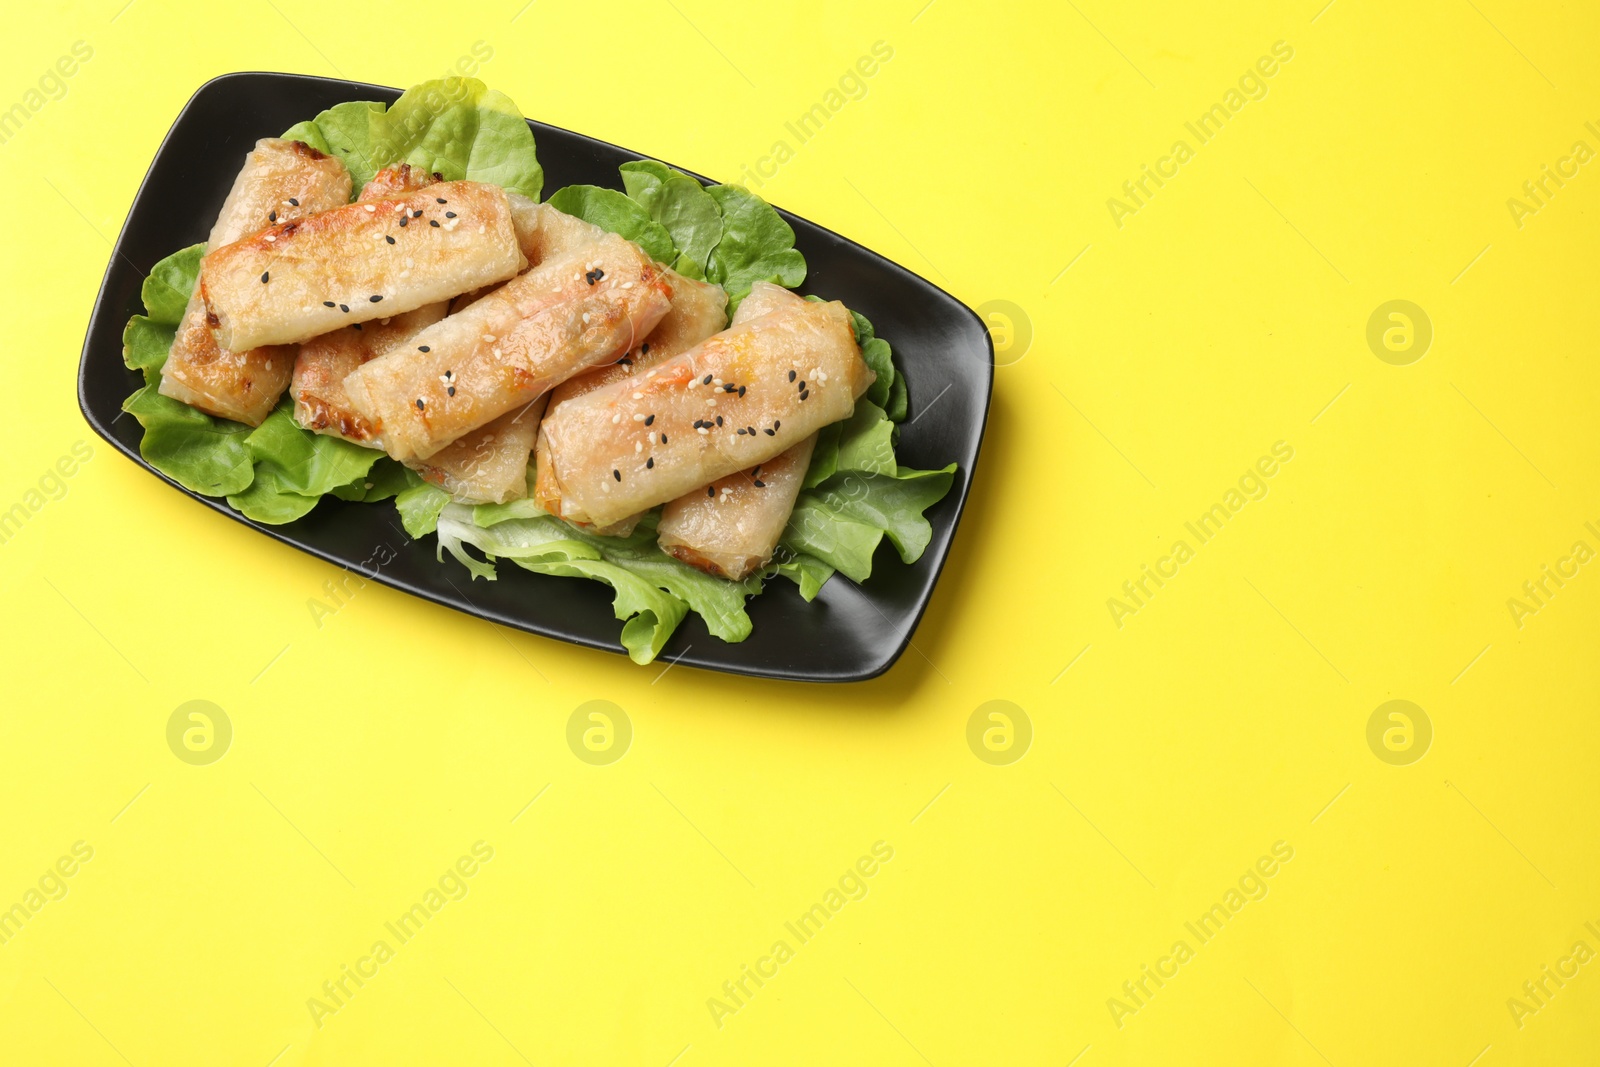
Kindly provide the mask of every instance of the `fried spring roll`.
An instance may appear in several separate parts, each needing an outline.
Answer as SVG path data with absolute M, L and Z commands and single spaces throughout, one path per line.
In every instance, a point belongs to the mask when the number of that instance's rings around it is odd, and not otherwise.
M 507 413 L 478 429 L 470 432 L 425 460 L 414 460 L 407 463 L 426 480 L 446 490 L 458 504 L 503 503 L 526 496 L 527 468 L 537 429 L 549 396 L 545 393 L 525 407 Z
M 426 459 L 457 438 L 526 403 L 573 374 L 616 358 L 649 332 L 668 310 L 669 296 L 660 270 L 637 246 L 611 233 L 599 240 L 545 262 L 412 338 L 412 349 L 361 366 L 344 381 L 353 408 L 370 421 L 380 422 L 387 451 L 398 460 Z
M 665 505 L 658 528 L 659 547 L 684 562 L 712 574 L 737 581 L 765 565 L 771 558 L 795 505 L 817 440 L 815 433 L 770 461 L 720 479 L 705 490 L 699 487 Z M 733 322 L 736 326 L 788 306 L 804 303 L 801 297 L 778 285 L 758 281 L 736 311 Z
M 374 448 L 382 448 L 378 428 L 351 409 L 343 385 L 344 378 L 357 367 L 404 345 L 411 336 L 444 317 L 446 304 L 441 302 L 364 325 L 355 324 L 314 338 L 298 347 L 290 391 L 296 402 L 294 417 L 303 428 Z M 380 171 L 363 189 L 357 202 L 384 199 L 413 192 L 443 180 L 440 176 L 406 164 Z
M 545 510 L 567 519 L 603 526 L 773 458 L 827 425 L 845 418 L 875 378 L 855 342 L 849 315 L 842 304 L 801 302 L 730 328 L 642 375 L 608 385 L 560 405 L 541 424 L 537 455 L 536 499 Z
M 296 343 L 349 324 L 396 315 L 517 274 L 525 262 L 516 242 L 506 193 L 501 187 L 470 181 L 442 182 L 402 196 L 352 204 L 270 229 L 209 252 L 202 262 L 200 286 L 218 343 L 225 347 Z
M 289 381 L 295 357 L 293 348 L 273 346 L 238 352 L 220 349 L 210 329 L 198 286 L 190 298 L 165 365 L 159 393 L 211 414 L 256 426 L 271 412 Z M 350 191 L 349 173 L 340 161 L 298 142 L 263 138 L 246 158 L 207 240 L 207 248 L 220 248 L 276 223 L 292 221 L 348 203 Z
M 767 565 L 792 513 L 818 438 L 813 434 L 774 459 L 723 478 L 666 504 L 658 528 L 658 543 L 664 551 L 695 568 L 736 581 Z
M 444 318 L 446 305 L 442 301 L 388 319 L 346 327 L 312 339 L 298 348 L 290 391 L 295 400 L 295 419 L 303 428 L 374 448 L 383 448 L 381 428 L 353 410 L 343 384 L 349 374 L 367 362 L 404 347 L 419 332 Z
M 550 405 L 552 410 L 559 404 L 603 386 L 641 373 L 685 351 L 720 331 L 727 323 L 727 294 L 720 286 L 687 278 L 667 269 L 664 274 L 671 291 L 671 308 L 646 338 L 614 363 L 597 367 L 568 379 L 552 390 Z
M 664 272 L 672 291 L 672 306 L 646 339 L 615 362 L 598 366 L 563 382 L 550 391 L 550 410 L 558 404 L 607 384 L 639 374 L 711 337 L 726 325 L 726 292 L 719 286 L 686 278 L 669 269 Z M 641 518 L 641 513 L 602 527 L 576 522 L 602 535 L 627 537 Z

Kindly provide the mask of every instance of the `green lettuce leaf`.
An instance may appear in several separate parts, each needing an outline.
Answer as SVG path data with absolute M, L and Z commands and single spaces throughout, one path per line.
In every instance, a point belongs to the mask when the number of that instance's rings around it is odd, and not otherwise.
M 252 430 L 244 425 L 212 417 L 182 403 L 160 395 L 154 384 L 142 387 L 125 401 L 122 409 L 135 417 L 145 431 L 139 447 L 142 456 L 156 469 L 193 492 L 213 497 L 243 492 L 253 479 L 252 455 L 243 443 Z
M 620 169 L 628 197 L 640 204 L 650 216 L 667 230 L 677 250 L 677 258 L 671 264 L 677 272 L 691 278 L 705 280 L 709 256 L 722 237 L 722 215 L 717 203 L 697 180 L 653 160 L 624 163 Z
M 551 206 L 567 214 L 575 216 L 636 243 L 658 262 L 671 264 L 679 257 L 672 236 L 662 224 L 653 219 L 645 208 L 623 193 L 613 189 L 586 185 L 572 185 L 557 191 L 548 201 Z
M 405 530 L 415 540 L 435 531 L 438 519 L 445 506 L 451 502 L 447 492 L 427 482 L 414 472 L 406 469 L 404 477 L 407 486 L 395 495 L 395 504 Z
M 334 487 L 330 492 L 341 499 L 368 503 L 382 501 L 396 496 L 411 484 L 407 476 L 410 472 L 401 464 L 381 454 L 369 472 L 346 485 Z
M 442 175 L 448 180 L 466 179 L 495 183 L 537 200 L 542 192 L 543 176 L 531 130 L 511 99 L 474 79 L 453 77 L 421 83 L 406 91 L 390 109 L 377 102 L 352 102 L 336 105 L 310 121 L 297 124 L 283 135 L 339 157 L 351 172 L 355 193 L 380 169 L 404 162 Z
M 174 327 L 179 326 L 198 277 L 200 260 L 206 250 L 202 243 L 189 246 L 166 257 L 154 265 L 141 287 L 141 296 L 148 316 L 158 323 Z
M 570 525 L 542 511 L 527 499 L 506 505 L 446 506 L 437 518 L 441 551 L 448 551 L 476 577 L 495 579 L 494 560 L 505 558 L 534 573 L 595 579 L 611 585 L 615 593 L 614 612 L 625 623 L 622 642 L 637 663 L 651 661 L 690 609 L 700 615 L 711 633 L 724 641 L 737 642 L 747 638 L 752 627 L 743 602 L 761 591 L 763 576 L 757 575 L 736 583 L 709 576 L 665 554 L 656 543 L 655 514 L 647 515 L 627 538 L 599 536 Z M 468 544 L 484 553 L 489 562 L 479 561 L 465 550 Z
M 707 190 L 722 212 L 722 236 L 708 260 L 707 278 L 730 292 L 730 315 L 757 280 L 765 280 L 793 289 L 805 280 L 806 266 L 803 256 L 794 247 L 794 232 L 769 204 L 743 187 L 734 185 L 714 185 Z
M 365 476 L 383 453 L 330 436 L 307 433 L 293 421 L 293 403 L 287 397 L 243 442 L 255 462 L 255 476 L 246 490 L 228 496 L 228 502 L 253 521 L 279 525 L 300 518 L 314 507 L 321 496 Z
M 871 575 L 872 557 L 883 536 L 887 536 L 905 563 L 915 562 L 927 547 L 933 531 L 922 513 L 948 493 L 954 478 L 954 463 L 938 471 L 922 471 L 901 467 L 893 475 L 841 470 L 816 488 L 801 493 L 781 541 L 790 551 L 815 557 L 859 583 Z

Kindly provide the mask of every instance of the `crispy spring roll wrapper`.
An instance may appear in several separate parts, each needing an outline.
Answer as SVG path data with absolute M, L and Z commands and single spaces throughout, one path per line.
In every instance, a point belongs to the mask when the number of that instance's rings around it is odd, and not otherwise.
M 282 225 L 209 252 L 202 261 L 200 286 L 218 343 L 226 347 L 297 343 L 347 325 L 400 314 L 515 275 L 525 263 L 516 241 L 505 191 L 498 186 L 468 181 L 441 182 L 402 196 L 355 203 Z
M 617 381 L 641 374 L 713 336 L 727 325 L 727 294 L 720 286 L 687 278 L 667 269 L 665 275 L 671 291 L 671 308 L 646 338 L 614 363 L 597 367 L 568 379 L 553 389 L 550 402 L 551 409 L 568 400 Z
M 646 339 L 615 362 L 599 366 L 568 379 L 555 387 L 550 394 L 550 410 L 562 402 L 607 384 L 639 374 L 711 337 L 726 325 L 726 292 L 719 286 L 686 278 L 669 269 L 664 269 L 668 285 L 672 290 L 672 306 Z M 601 535 L 627 537 L 642 517 L 640 513 L 599 528 L 583 522 L 574 522 Z
M 604 526 L 777 456 L 826 425 L 846 418 L 875 377 L 856 345 L 849 315 L 842 304 L 802 302 L 730 328 L 638 377 L 617 382 L 561 404 L 542 422 L 537 450 L 536 500 L 545 510 L 566 519 Z
M 527 492 L 527 470 L 538 426 L 548 399 L 546 392 L 525 407 L 506 413 L 484 426 L 470 432 L 425 460 L 413 460 L 406 463 L 427 481 L 448 491 L 455 502 L 468 504 L 503 503 L 524 497 Z
M 444 317 L 446 304 L 441 302 L 363 325 L 355 324 L 314 338 L 299 347 L 289 391 L 295 400 L 295 419 L 303 428 L 373 448 L 383 448 L 377 428 L 350 408 L 342 380 L 357 367 L 404 345 L 411 336 Z M 405 164 L 380 171 L 363 187 L 358 201 L 379 200 L 409 193 L 442 181 L 442 177 Z
M 599 240 L 607 232 L 600 227 L 514 192 L 508 192 L 514 229 L 520 249 L 531 264 L 536 265 L 570 252 L 579 247 Z
M 462 435 L 524 405 L 567 377 L 598 364 L 612 361 L 650 331 L 668 310 L 669 297 L 660 269 L 637 246 L 609 232 L 599 240 L 541 264 L 417 335 L 409 349 L 359 367 L 344 382 L 353 408 L 364 417 L 381 425 L 386 448 L 396 460 L 426 459 Z
M 382 449 L 381 429 L 352 409 L 343 382 L 348 375 L 363 364 L 402 348 L 419 332 L 444 318 L 447 304 L 439 302 L 388 319 L 349 326 L 320 336 L 299 346 L 290 391 L 295 400 L 294 416 L 299 425 L 314 432 L 342 438 L 353 443 Z
M 295 356 L 293 348 L 273 346 L 238 352 L 220 349 L 210 330 L 198 286 L 190 298 L 165 365 L 159 393 L 211 414 L 256 426 L 269 414 L 287 385 Z M 207 240 L 208 249 L 222 247 L 278 222 L 288 222 L 343 205 L 350 199 L 350 174 L 340 161 L 298 142 L 270 139 L 259 140 L 236 178 Z
M 704 491 L 698 488 L 665 505 L 658 528 L 659 547 L 684 562 L 712 574 L 736 581 L 767 564 L 786 526 L 803 483 L 817 439 L 815 433 L 772 460 L 718 480 Z M 769 282 L 756 282 L 733 316 L 735 326 L 785 307 L 803 303 L 803 299 L 789 290 Z
M 665 505 L 658 527 L 658 543 L 665 552 L 705 572 L 736 581 L 767 565 L 787 524 L 806 474 L 818 438 L 813 434 L 768 462 L 717 480 L 703 490 L 695 490 Z

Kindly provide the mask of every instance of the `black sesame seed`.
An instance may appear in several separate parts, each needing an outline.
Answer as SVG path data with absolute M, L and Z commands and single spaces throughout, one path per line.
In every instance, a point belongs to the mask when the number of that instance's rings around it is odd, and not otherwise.
M 411 217 L 416 218 L 420 218 L 423 213 L 421 209 L 416 209 L 411 212 Z
M 417 398 L 415 401 L 415 405 L 419 411 L 424 410 L 425 406 L 424 398 Z
M 668 442 L 668 438 L 666 434 L 662 432 L 661 437 L 661 442 L 664 446 Z
M 776 430 L 781 428 L 781 420 L 775 420 L 773 428 Z
M 596 268 L 593 272 L 594 277 L 596 281 L 604 279 L 605 274 L 604 270 L 600 268 Z
M 765 488 L 765 483 L 759 479 L 753 480 L 753 485 L 757 488 Z
M 723 416 L 718 415 L 715 420 L 717 426 L 719 427 L 723 426 L 724 422 Z
M 426 353 L 431 350 L 429 346 L 425 345 L 422 345 L 417 347 L 420 352 Z
M 361 324 L 357 323 L 353 324 L 353 328 L 359 331 L 364 330 Z
M 754 436 L 756 433 L 755 427 L 747 427 L 745 432 L 750 436 Z
M 375 303 L 379 302 L 383 299 L 382 295 L 375 294 L 369 298 L 370 302 Z
M 641 354 L 645 354 L 647 355 L 649 351 L 649 347 L 648 343 L 641 344 Z
M 341 312 L 348 313 L 350 309 L 347 305 L 343 304 L 338 304 L 339 308 Z
M 791 370 L 788 374 L 788 380 L 793 383 L 796 379 L 797 375 L 795 371 Z
M 275 223 L 277 220 L 277 213 L 275 210 L 269 213 L 269 222 Z
M 768 428 L 763 431 L 769 436 L 775 436 L 775 430 L 771 428 Z
M 456 389 L 454 385 L 447 387 L 447 396 L 453 397 L 456 393 Z
M 646 417 L 644 421 L 644 425 L 648 426 L 652 425 L 655 418 L 655 415 L 652 413 Z
M 739 397 L 742 398 L 745 396 L 746 391 L 746 387 L 741 385 L 737 391 Z
M 390 245 L 394 245 L 396 242 L 395 238 L 391 235 L 385 235 L 386 242 Z
M 430 220 L 430 226 L 437 228 L 441 224 L 436 220 Z
M 805 380 L 801 380 L 798 384 L 797 388 L 801 391 L 805 391 L 807 386 Z
M 746 435 L 747 431 L 745 428 L 738 428 L 736 432 L 739 435 Z
M 402 216 L 399 222 L 400 227 L 404 228 L 408 225 L 409 217 L 405 216 Z
M 446 218 L 453 218 L 457 217 L 457 213 L 448 211 L 445 214 Z
M 799 399 L 803 401 L 807 400 L 809 396 L 809 390 L 802 390 L 799 395 Z
M 269 271 L 264 271 L 260 279 L 263 284 L 267 283 L 269 279 Z
M 620 470 L 616 469 L 613 469 L 613 476 L 616 481 L 619 482 L 622 480 Z
M 439 204 L 445 204 L 449 201 L 443 198 L 436 198 L 436 202 Z
M 647 458 L 647 463 L 646 465 L 647 469 L 653 469 L 654 463 L 653 457 Z
M 338 306 L 332 301 L 324 301 L 323 304 L 326 307 L 332 308 Z
M 299 207 L 299 202 L 297 198 L 290 197 L 288 202 L 292 206 Z
M 707 494 L 708 498 L 714 498 L 715 494 L 715 490 L 713 486 L 707 486 Z
M 702 384 L 706 385 L 710 385 L 713 380 L 713 376 L 709 374 L 702 379 Z
M 631 366 L 633 361 L 627 356 L 617 359 L 618 364 L 627 366 Z

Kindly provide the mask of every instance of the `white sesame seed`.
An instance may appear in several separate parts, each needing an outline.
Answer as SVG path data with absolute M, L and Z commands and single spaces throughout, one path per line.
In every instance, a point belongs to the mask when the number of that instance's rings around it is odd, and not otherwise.
M 503 353 L 501 348 L 495 347 L 493 350 L 493 355 L 497 358 L 503 358 Z
M 486 333 L 482 335 L 482 341 L 491 343 L 497 340 L 496 335 Z
M 709 399 L 705 402 L 706 406 L 713 407 L 717 406 L 717 401 L 714 399 Z
M 369 213 L 375 213 L 376 209 L 374 205 L 369 204 L 364 206 L 364 210 Z
M 635 413 L 633 416 L 633 420 L 641 423 L 645 420 L 646 416 L 641 413 Z
M 632 393 L 632 399 L 638 400 L 643 398 L 643 393 L 635 391 L 637 392 Z
M 708 434 L 708 429 L 704 427 L 699 427 L 697 432 L 703 435 Z
M 275 235 L 267 235 L 265 239 L 270 243 L 275 243 L 276 239 Z
M 621 413 L 619 412 L 614 414 L 612 420 L 612 424 L 619 424 L 621 421 Z
M 638 442 L 635 442 L 635 450 L 636 454 L 642 451 L 642 443 Z
M 591 315 L 586 312 L 582 314 L 582 320 L 584 324 L 589 324 L 591 320 Z
M 633 288 L 634 283 L 630 281 L 630 282 L 623 283 L 620 287 L 621 289 L 626 290 Z
M 272 369 L 272 362 L 269 358 L 269 360 L 265 361 L 264 368 L 269 371 Z

